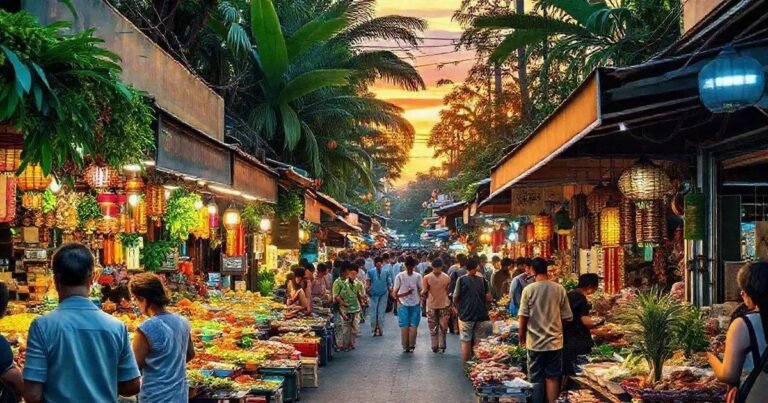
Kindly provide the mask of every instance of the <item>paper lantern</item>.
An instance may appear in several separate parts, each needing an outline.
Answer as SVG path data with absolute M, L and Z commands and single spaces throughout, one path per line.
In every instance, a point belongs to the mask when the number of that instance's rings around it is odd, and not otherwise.
M 553 221 L 551 216 L 543 212 L 534 217 L 534 239 L 537 241 L 548 241 L 552 239 L 553 235 Z
M 224 211 L 222 218 L 225 228 L 229 230 L 233 230 L 240 224 L 241 218 L 240 211 L 233 207 L 230 207 Z
M 271 222 L 269 218 L 262 218 L 260 222 L 259 227 L 262 232 L 266 232 L 270 230 L 271 228 Z
M 614 206 L 610 206 L 603 209 L 600 213 L 600 242 L 603 247 L 615 247 L 620 245 L 620 233 L 621 235 L 620 226 L 620 211 L 618 207 Z
M 619 189 L 624 196 L 637 203 L 639 207 L 644 208 L 646 201 L 663 199 L 670 190 L 671 184 L 669 176 L 658 166 L 648 159 L 640 159 L 631 167 L 623 172 L 619 179 Z
M 606 205 L 610 199 L 617 200 L 620 198 L 620 193 L 614 184 L 605 185 L 601 184 L 596 185 L 587 197 L 587 207 L 589 211 L 594 214 L 598 214 Z
M 526 223 L 525 225 L 524 223 L 525 233 L 525 241 L 529 243 L 533 242 L 535 239 L 535 227 L 533 223 Z
M 94 163 L 90 165 L 85 171 L 83 175 L 86 182 L 92 189 L 106 189 L 116 187 L 120 184 L 121 180 L 117 171 L 108 166 L 102 166 Z
M 657 245 L 661 243 L 664 237 L 666 230 L 666 218 L 664 212 L 665 210 L 662 201 L 654 200 L 648 202 L 647 207 L 642 209 L 636 209 L 636 238 L 637 243 L 644 246 L 653 245 Z
M 21 160 L 21 149 L 0 149 L 0 172 L 16 172 L 20 166 Z
M 42 192 L 48 187 L 51 181 L 51 177 L 44 175 L 41 167 L 36 164 L 29 164 L 17 178 L 17 188 L 25 192 L 36 191 Z
M 762 65 L 753 57 L 738 54 L 733 48 L 729 47 L 721 51 L 717 57 L 708 63 L 699 71 L 698 78 L 699 95 L 702 102 L 707 109 L 714 113 L 732 112 L 741 109 L 752 106 L 759 102 L 762 98 L 765 86 L 765 78 Z

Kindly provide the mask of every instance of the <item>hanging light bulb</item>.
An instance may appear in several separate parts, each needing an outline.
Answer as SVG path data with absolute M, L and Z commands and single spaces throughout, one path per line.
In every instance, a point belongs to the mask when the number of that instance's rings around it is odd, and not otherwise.
M 262 218 L 259 225 L 261 231 L 266 232 L 270 230 L 271 228 L 271 222 L 269 218 Z
M 223 219 L 224 226 L 228 229 L 232 230 L 240 224 L 241 218 L 240 211 L 233 207 L 224 210 Z
M 140 198 L 138 194 L 130 194 L 127 199 L 130 206 L 134 207 L 137 206 L 140 200 Z

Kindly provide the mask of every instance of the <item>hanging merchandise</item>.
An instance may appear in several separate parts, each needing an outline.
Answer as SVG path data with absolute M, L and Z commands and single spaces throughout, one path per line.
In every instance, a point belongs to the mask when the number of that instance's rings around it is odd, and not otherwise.
M 491 244 L 493 252 L 499 252 L 503 246 L 505 242 L 505 233 L 504 229 L 500 228 L 492 232 L 492 240 Z
M 518 235 L 517 237 L 519 242 L 523 243 L 527 242 L 526 235 L 527 235 L 526 230 L 526 225 L 522 223 L 518 225 L 518 229 L 517 231 Z
M 103 219 L 103 213 L 95 197 L 89 194 L 86 194 L 79 198 L 76 209 L 77 215 L 78 226 L 87 233 L 93 233 L 97 227 L 97 220 Z
M 705 236 L 705 195 L 702 193 L 693 193 L 691 194 L 687 194 L 684 198 L 684 239 L 689 240 L 703 240 Z
M 554 229 L 556 233 L 563 235 L 569 234 L 573 227 L 573 223 L 570 218 L 569 211 L 562 207 L 553 215 L 553 219 Z
M 662 201 L 649 201 L 646 208 L 640 209 L 636 209 L 636 229 L 637 243 L 645 246 L 652 245 L 657 245 L 661 243 L 665 235 L 666 227 L 666 220 L 665 209 Z
M 96 199 L 102 211 L 103 216 L 108 217 L 116 217 L 119 212 L 118 195 L 113 193 L 100 193 Z
M 589 211 L 594 214 L 598 214 L 606 205 L 610 199 L 617 200 L 621 197 L 618 188 L 613 184 L 605 185 L 599 184 L 594 187 L 587 197 L 587 207 Z
M 553 236 L 553 220 L 551 216 L 542 211 L 541 213 L 535 216 L 534 221 L 534 239 L 537 241 L 550 241 Z
M 94 163 L 93 163 L 87 167 L 83 175 L 86 182 L 91 188 L 101 191 L 112 188 L 122 187 L 122 178 L 119 177 L 119 172 L 115 169 L 105 165 L 104 166 Z
M 240 211 L 233 207 L 230 207 L 224 211 L 223 218 L 223 223 L 226 229 L 231 230 L 236 228 L 241 222 L 241 216 Z
M 620 243 L 623 245 L 627 245 L 636 243 L 636 218 L 635 205 L 633 201 L 623 196 L 619 207 L 620 219 Z
M 36 164 L 29 164 L 17 178 L 17 188 L 22 191 L 22 207 L 29 209 L 41 209 L 43 202 L 43 191 L 45 191 L 51 182 L 51 177 L 43 175 L 42 168 Z
M 21 160 L 21 149 L 14 149 L 2 148 L 0 151 L 0 172 L 11 173 L 15 173 L 20 166 Z
M 535 241 L 535 227 L 534 223 L 526 223 L 525 225 L 524 223 L 525 233 L 525 241 L 529 243 L 531 243 Z
M 765 85 L 765 77 L 761 63 L 753 57 L 737 53 L 734 48 L 729 46 L 720 52 L 718 56 L 702 67 L 698 75 L 698 86 L 700 99 L 706 108 L 714 113 L 727 113 L 755 105 L 763 96 Z
M 7 174 L 0 174 L 0 222 L 6 223 L 13 222 L 16 217 L 16 178 Z
M 587 195 L 582 192 L 573 195 L 570 200 L 569 207 L 568 211 L 570 216 L 570 220 L 573 222 L 577 221 L 580 218 L 585 216 L 589 213 L 589 209 L 587 207 Z
M 621 248 L 617 247 L 610 247 L 606 248 L 602 248 L 603 255 L 603 273 L 602 275 L 604 279 L 604 290 L 609 296 L 621 290 L 623 282 L 621 272 L 620 256 L 621 252 Z
M 619 188 L 623 195 L 636 203 L 639 208 L 647 208 L 647 202 L 654 200 L 661 200 L 670 192 L 671 188 L 670 178 L 664 170 L 648 159 L 642 158 L 636 162 L 633 166 L 623 172 L 619 179 Z
M 620 223 L 620 213 L 619 208 L 609 203 L 609 206 L 604 208 L 600 213 L 600 218 L 599 222 L 600 228 L 600 244 L 605 248 L 619 246 L 621 238 Z
M 162 185 L 156 184 L 149 184 L 146 188 L 145 198 L 146 206 L 146 213 L 148 217 L 154 221 L 159 221 L 162 217 L 165 211 L 166 205 L 166 201 L 165 190 Z
M 593 242 L 592 232 L 593 232 L 592 218 L 589 216 L 584 216 L 576 220 L 575 231 L 577 238 L 577 244 L 580 249 L 591 249 Z
M 130 219 L 131 223 L 130 228 L 133 230 L 128 232 L 137 232 L 140 234 L 146 234 L 148 229 L 147 218 L 147 206 L 145 197 L 140 197 L 136 205 L 132 209 L 132 214 Z
M 557 240 L 557 250 L 560 251 L 566 251 L 570 250 L 570 235 L 556 234 Z
M 76 230 L 78 226 L 78 213 L 77 209 L 79 196 L 74 192 L 70 192 L 59 196 L 57 202 L 57 206 L 55 212 L 55 226 L 60 229 L 66 234 L 69 234 Z

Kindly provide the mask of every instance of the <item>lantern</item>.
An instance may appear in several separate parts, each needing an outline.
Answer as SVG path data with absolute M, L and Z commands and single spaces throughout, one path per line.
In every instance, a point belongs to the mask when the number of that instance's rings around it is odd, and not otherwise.
M 133 177 L 135 178 L 130 178 L 125 181 L 124 188 L 125 192 L 129 194 L 134 193 L 140 193 L 144 188 L 144 184 L 143 180 L 139 177 Z
M 620 243 L 625 245 L 628 244 L 634 244 L 636 241 L 636 210 L 634 202 L 627 198 L 623 198 L 619 207 L 620 217 L 620 223 L 621 231 L 620 236 L 621 240 Z
M 15 172 L 19 168 L 21 160 L 21 149 L 0 149 L 0 172 Z
M 271 228 L 271 222 L 269 218 L 262 218 L 259 225 L 260 229 L 262 232 L 266 232 L 270 230 Z
M 239 225 L 241 221 L 241 216 L 239 210 L 235 209 L 234 207 L 230 207 L 224 211 L 223 218 L 223 223 L 226 229 L 231 230 L 235 229 Z
M 107 193 L 102 193 L 97 196 L 97 201 L 102 211 L 102 214 L 106 217 L 115 217 L 119 213 L 118 198 L 117 194 Z
M 486 232 L 483 232 L 479 237 L 479 241 L 484 244 L 490 244 L 492 239 L 490 234 Z
M 640 208 L 644 207 L 645 202 L 652 200 L 661 200 L 669 192 L 671 185 L 668 175 L 658 166 L 648 159 L 640 159 L 631 167 L 623 172 L 619 180 L 619 188 L 624 196 L 637 203 Z
M 548 241 L 552 239 L 553 233 L 553 222 L 552 217 L 547 214 L 543 212 L 534 217 L 534 239 L 537 241 Z
M 25 192 L 35 191 L 42 192 L 48 187 L 51 181 L 51 177 L 44 175 L 41 167 L 37 164 L 29 164 L 19 176 L 18 175 L 17 185 L 19 189 Z
M 115 187 L 119 184 L 120 180 L 118 172 L 108 166 L 101 166 L 94 163 L 87 168 L 84 173 L 84 179 L 89 186 L 94 189 L 105 189 Z
M 605 207 L 609 200 L 613 199 L 617 200 L 620 196 L 619 190 L 612 184 L 607 185 L 599 184 L 594 187 L 587 197 L 587 207 L 590 212 L 594 214 L 597 214 Z
M 600 213 L 600 240 L 601 244 L 604 248 L 609 247 L 615 247 L 620 245 L 621 236 L 620 238 L 620 211 L 618 207 L 614 206 L 610 206 L 603 209 Z
M 740 55 L 733 48 L 729 47 L 721 51 L 717 57 L 705 65 L 700 71 L 698 77 L 699 96 L 702 102 L 707 109 L 714 113 L 732 112 L 737 110 L 755 105 L 762 98 L 765 85 L 765 77 L 760 62 L 750 56 Z

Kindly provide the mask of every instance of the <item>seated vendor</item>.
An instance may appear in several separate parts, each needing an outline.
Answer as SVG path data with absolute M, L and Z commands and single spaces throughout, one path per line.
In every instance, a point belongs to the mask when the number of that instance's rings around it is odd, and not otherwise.
M 288 305 L 297 306 L 301 307 L 304 312 L 311 313 L 311 307 L 309 299 L 305 292 L 304 281 L 305 269 L 301 267 L 293 269 L 293 279 L 288 283 L 287 296 Z

